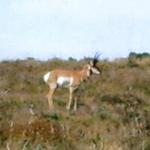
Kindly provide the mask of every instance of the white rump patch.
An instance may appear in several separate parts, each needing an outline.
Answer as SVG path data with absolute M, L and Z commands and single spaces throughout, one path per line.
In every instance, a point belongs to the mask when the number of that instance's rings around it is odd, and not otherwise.
M 71 85 L 73 82 L 73 78 L 71 77 L 66 77 L 60 76 L 59 78 L 58 76 L 57 83 L 60 87 L 61 86 L 66 86 L 66 87 Z
M 50 76 L 50 72 L 46 73 L 43 77 L 44 81 L 47 83 L 48 80 Z

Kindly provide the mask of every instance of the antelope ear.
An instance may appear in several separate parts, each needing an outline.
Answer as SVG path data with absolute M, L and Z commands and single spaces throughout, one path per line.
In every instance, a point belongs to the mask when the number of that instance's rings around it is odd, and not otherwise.
M 88 63 L 92 66 L 94 66 L 94 64 L 92 60 Z

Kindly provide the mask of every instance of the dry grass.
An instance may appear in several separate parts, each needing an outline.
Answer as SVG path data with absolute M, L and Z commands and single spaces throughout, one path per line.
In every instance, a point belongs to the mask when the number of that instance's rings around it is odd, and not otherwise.
M 82 84 L 79 90 L 78 97 L 79 95 L 78 112 L 66 111 L 65 107 L 68 97 L 68 91 L 65 89 L 60 89 L 56 92 L 54 101 L 56 108 L 54 112 L 48 110 L 47 101 L 45 97 L 48 88 L 44 83 L 42 79 L 43 74 L 47 71 L 54 68 L 61 68 L 74 69 L 81 68 L 84 62 L 83 60 L 79 61 L 73 60 L 67 61 L 56 59 L 45 61 L 38 61 L 30 58 L 26 60 L 4 61 L 0 63 L 0 149 L 14 150 L 84 150 L 82 149 L 91 150 L 149 150 L 150 148 L 150 99 L 150 72 L 149 68 L 150 62 L 149 58 L 138 60 L 121 59 L 110 62 L 106 60 L 102 61 L 98 64 L 103 70 L 102 76 L 94 76 L 87 82 Z

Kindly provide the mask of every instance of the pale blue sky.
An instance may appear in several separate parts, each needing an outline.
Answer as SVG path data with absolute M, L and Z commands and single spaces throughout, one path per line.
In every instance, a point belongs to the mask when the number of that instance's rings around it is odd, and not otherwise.
M 64 58 L 68 58 L 69 56 L 77 58 L 82 58 L 85 56 L 90 56 L 97 51 L 101 52 L 103 58 L 107 58 L 126 57 L 130 51 L 141 52 L 150 52 L 150 0 L 0 0 L 0 60 L 7 59 L 13 59 L 30 57 L 34 57 L 40 59 L 47 59 L 55 56 Z

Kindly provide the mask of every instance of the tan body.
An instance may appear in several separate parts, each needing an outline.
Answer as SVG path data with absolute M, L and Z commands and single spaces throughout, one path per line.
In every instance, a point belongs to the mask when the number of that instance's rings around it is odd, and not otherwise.
M 72 79 L 72 83 L 71 81 L 70 84 L 67 86 L 77 86 L 79 85 L 81 81 L 86 80 L 90 75 L 89 76 L 86 70 L 77 70 L 79 71 L 71 70 L 65 70 L 59 69 L 61 70 L 55 69 L 57 70 L 53 70 L 50 72 L 50 76 L 52 76 L 48 79 L 48 83 L 55 82 L 57 83 L 57 81 L 60 76 L 63 77 L 67 77 Z

